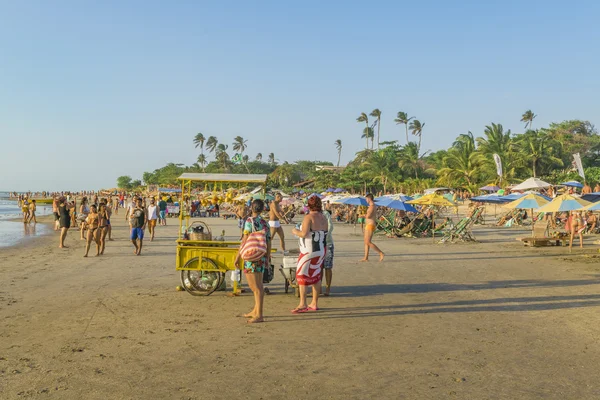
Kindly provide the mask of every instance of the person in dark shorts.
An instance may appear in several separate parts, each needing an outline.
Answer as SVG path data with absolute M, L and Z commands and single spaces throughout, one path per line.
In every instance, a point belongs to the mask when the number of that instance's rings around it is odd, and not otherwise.
M 70 211 L 74 206 L 66 201 L 66 197 L 61 197 L 59 200 L 58 207 L 59 221 L 60 231 L 59 248 L 67 248 L 64 243 L 67 235 L 68 230 L 71 224 L 71 218 Z
M 165 226 L 166 226 L 166 219 L 167 203 L 164 199 L 160 198 L 162 199 L 158 202 L 159 212 L 159 224 Z
M 134 253 L 139 256 L 141 253 L 143 241 L 144 231 L 147 221 L 147 215 L 142 203 L 142 199 L 137 199 L 134 207 L 131 213 L 130 218 L 131 234 L 130 238 L 135 248 Z

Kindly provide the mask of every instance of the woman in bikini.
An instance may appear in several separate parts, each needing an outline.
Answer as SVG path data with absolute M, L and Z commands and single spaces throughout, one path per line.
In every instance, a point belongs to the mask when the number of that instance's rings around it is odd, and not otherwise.
M 101 201 L 98 210 L 98 221 L 99 219 L 97 236 L 99 243 L 99 254 L 102 255 L 104 251 L 105 247 L 105 242 L 109 227 L 109 217 L 105 201 Z
M 585 227 L 584 221 L 580 213 L 576 211 L 572 211 L 570 218 L 570 232 L 569 249 L 571 252 L 573 240 L 576 233 L 579 236 L 580 248 L 583 248 L 583 231 Z
M 293 228 L 292 233 L 299 237 L 300 254 L 298 260 L 296 274 L 296 279 L 299 286 L 300 300 L 299 305 L 291 311 L 294 314 L 318 311 L 318 299 L 321 289 L 322 269 L 326 251 L 326 238 L 328 226 L 327 219 L 323 214 L 321 201 L 318 196 L 311 196 L 308 200 L 307 204 L 310 211 L 304 218 L 300 229 Z M 311 286 L 313 295 L 311 304 L 307 306 L 306 297 L 306 286 Z
M 90 206 L 89 208 L 87 197 L 83 197 L 82 200 L 78 216 L 78 220 L 80 223 L 80 236 L 81 240 L 85 240 L 84 232 L 86 228 L 86 223 L 87 215 L 88 217 L 90 210 Z
M 96 205 L 92 205 L 86 218 L 83 224 L 87 225 L 87 236 L 86 247 L 84 257 L 88 257 L 88 255 L 92 240 L 96 241 L 97 252 L 96 256 L 100 255 L 100 243 L 98 239 L 99 215 L 97 211 Z

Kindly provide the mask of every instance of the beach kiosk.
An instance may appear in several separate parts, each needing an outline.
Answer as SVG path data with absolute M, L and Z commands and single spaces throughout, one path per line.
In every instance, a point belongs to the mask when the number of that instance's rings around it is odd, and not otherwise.
M 191 218 L 184 206 L 186 199 L 191 198 L 192 190 L 195 186 L 212 187 L 214 191 L 244 186 L 248 184 L 259 184 L 265 192 L 267 175 L 263 174 L 224 174 L 202 173 L 184 173 L 178 179 L 181 184 L 181 195 L 180 199 L 181 211 L 179 215 L 179 235 L 177 240 L 176 257 L 176 270 L 180 271 L 181 285 L 187 292 L 193 295 L 209 295 L 222 286 L 227 271 L 232 271 L 236 269 L 234 262 L 241 242 L 237 241 L 214 240 L 209 226 L 204 220 L 197 218 Z M 233 283 L 233 291 L 236 295 L 239 290 L 239 278 Z

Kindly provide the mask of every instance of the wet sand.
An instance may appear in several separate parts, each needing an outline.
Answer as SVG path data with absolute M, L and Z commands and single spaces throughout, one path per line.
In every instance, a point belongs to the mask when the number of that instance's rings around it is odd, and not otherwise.
M 284 397 L 338 399 L 599 399 L 600 389 L 597 376 L 600 365 L 600 267 L 592 237 L 586 237 L 586 248 L 569 254 L 566 248 L 525 248 L 514 239 L 529 234 L 527 230 L 477 227 L 474 234 L 481 243 L 435 245 L 431 239 L 375 239 L 387 255 L 384 262 L 358 263 L 362 255 L 361 238 L 347 225 L 335 225 L 336 252 L 332 296 L 321 300 L 322 312 L 292 316 L 297 298 L 283 293 L 283 279 L 278 272 L 269 288 L 276 294 L 265 297 L 266 324 L 248 325 L 236 315 L 251 310 L 252 294 L 231 298 L 221 291 L 205 298 L 174 291 L 180 280 L 175 268 L 176 220 L 169 220 L 170 227 L 158 227 L 156 242 L 146 241 L 142 256 L 135 257 L 122 214 L 113 218 L 115 242 L 108 242 L 105 256 L 85 259 L 78 231 L 72 230 L 67 239 L 68 250 L 59 249 L 56 234 L 34 239 L 16 247 L 0 250 L 0 399 L 223 399 L 227 398 L 280 399 Z M 237 233 L 234 220 L 207 219 L 215 232 Z M 290 225 L 286 226 L 288 247 L 294 246 Z

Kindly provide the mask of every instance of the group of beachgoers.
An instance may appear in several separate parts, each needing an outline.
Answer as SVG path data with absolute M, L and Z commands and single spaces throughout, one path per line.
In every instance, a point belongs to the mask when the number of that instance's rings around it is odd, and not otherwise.
M 64 244 L 70 227 L 78 227 L 80 231 L 80 239 L 86 241 L 84 257 L 88 257 L 89 251 L 93 241 L 96 246 L 96 257 L 104 254 L 107 241 L 113 241 L 112 234 L 111 217 L 118 215 L 119 208 L 126 208 L 125 219 L 129 223 L 130 233 L 129 237 L 134 247 L 134 254 L 140 255 L 143 247 L 144 232 L 147 227 L 151 242 L 154 238 L 157 224 L 166 225 L 166 217 L 167 203 L 163 198 L 158 201 L 153 197 L 149 198 L 137 195 L 129 196 L 121 194 L 100 199 L 97 195 L 82 197 L 77 209 L 75 197 L 65 196 L 56 196 L 53 200 L 54 230 L 60 232 L 59 239 L 59 248 L 69 248 Z
M 305 214 L 302 222 L 292 229 L 291 233 L 299 239 L 299 255 L 297 263 L 296 276 L 300 297 L 299 304 L 291 310 L 292 314 L 310 313 L 319 311 L 318 303 L 322 290 L 322 280 L 325 279 L 326 288 L 324 296 L 329 296 L 331 287 L 334 255 L 333 226 L 331 209 L 328 203 L 324 208 L 320 196 L 314 195 L 307 199 L 308 213 Z M 271 250 L 273 237 L 277 234 L 280 239 L 281 251 L 286 255 L 282 222 L 287 223 L 291 222 L 282 214 L 281 204 L 282 198 L 281 194 L 276 194 L 274 200 L 270 205 L 268 222 L 261 215 L 265 209 L 265 203 L 259 199 L 254 200 L 249 204 L 239 205 L 236 211 L 242 233 L 240 249 L 244 248 L 245 243 L 254 232 L 263 232 L 266 242 L 266 251 L 260 259 L 253 261 L 243 260 L 242 251 L 238 252 L 235 262 L 236 266 L 241 264 L 249 286 L 254 296 L 254 308 L 248 313 L 242 315 L 248 319 L 248 323 L 259 323 L 264 321 L 263 309 L 265 290 L 262 276 L 271 264 Z M 376 228 L 376 209 L 373 194 L 367 194 L 368 207 L 365 216 L 364 243 L 364 258 L 360 261 L 369 262 L 369 253 L 371 249 L 378 253 L 380 262 L 384 260 L 384 253 L 371 241 Z M 312 301 L 307 305 L 307 289 L 312 288 Z

